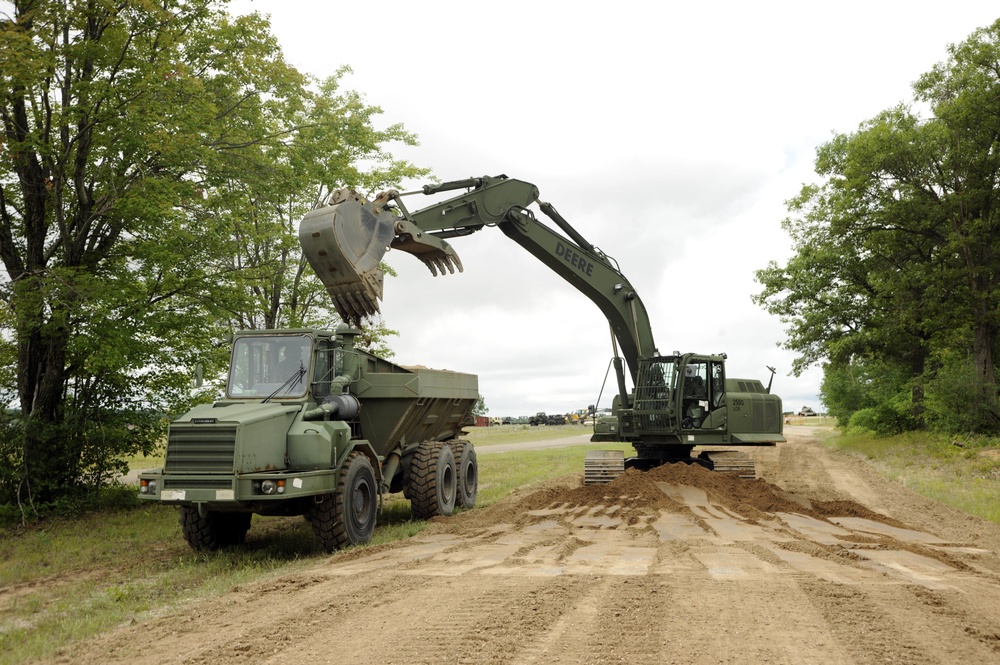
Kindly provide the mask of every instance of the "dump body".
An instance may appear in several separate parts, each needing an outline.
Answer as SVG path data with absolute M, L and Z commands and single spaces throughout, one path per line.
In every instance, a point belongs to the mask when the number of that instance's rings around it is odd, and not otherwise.
M 343 327 L 335 333 L 315 330 L 247 331 L 236 334 L 225 398 L 211 404 L 198 405 L 169 425 L 164 468 L 140 475 L 140 499 L 192 508 L 200 516 L 233 513 L 272 515 L 309 514 L 317 500 L 335 494 L 343 480 L 344 463 L 369 465 L 372 478 L 364 490 L 369 500 L 385 492 L 403 489 L 404 472 L 422 445 L 458 441 L 478 399 L 478 381 L 475 375 L 418 367 L 402 367 L 353 347 L 358 330 Z

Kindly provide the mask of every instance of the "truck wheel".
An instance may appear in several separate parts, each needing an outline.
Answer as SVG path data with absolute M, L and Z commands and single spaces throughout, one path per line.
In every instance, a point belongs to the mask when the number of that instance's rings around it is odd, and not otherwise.
M 458 479 L 456 505 L 464 510 L 472 509 L 475 503 L 478 485 L 478 466 L 476 453 L 472 442 L 461 440 L 456 440 L 451 442 L 453 454 L 456 461 L 457 479 Z
M 447 516 L 452 514 L 456 502 L 457 484 L 454 455 L 451 448 L 445 441 L 428 441 L 421 444 L 411 461 L 409 476 L 410 483 L 409 490 L 412 514 L 416 519 L 428 519 L 437 515 Z
M 208 511 L 204 516 L 200 515 L 197 506 L 181 506 L 180 519 L 183 536 L 192 548 L 196 550 L 214 550 L 230 546 L 243 544 L 251 523 L 252 513 L 226 513 L 214 511 Z
M 307 515 L 318 541 L 327 552 L 368 542 L 372 537 L 376 523 L 377 505 L 377 491 L 373 470 L 369 459 L 360 451 L 350 453 L 341 468 L 336 491 L 323 497 L 321 502 L 311 504 Z

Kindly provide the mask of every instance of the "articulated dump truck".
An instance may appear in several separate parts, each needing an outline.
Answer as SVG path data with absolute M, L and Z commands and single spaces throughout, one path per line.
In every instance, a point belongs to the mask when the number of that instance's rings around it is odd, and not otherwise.
M 179 506 L 183 536 L 194 549 L 214 549 L 243 543 L 253 515 L 302 515 L 310 522 L 319 543 L 329 551 L 370 540 L 383 495 L 401 491 L 410 501 L 414 518 L 450 515 L 456 507 L 473 508 L 479 475 L 473 444 L 460 438 L 479 396 L 476 375 L 397 365 L 354 347 L 359 330 L 343 325 L 335 332 L 312 330 L 243 331 L 235 334 L 224 400 L 195 407 L 169 425 L 164 468 L 140 474 L 140 499 Z

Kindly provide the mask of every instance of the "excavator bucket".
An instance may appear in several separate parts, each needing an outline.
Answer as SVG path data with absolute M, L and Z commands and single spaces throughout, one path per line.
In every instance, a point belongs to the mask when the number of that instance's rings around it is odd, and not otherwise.
M 325 286 L 342 318 L 352 325 L 360 326 L 361 320 L 378 312 L 378 299 L 382 298 L 384 277 L 380 262 L 395 234 L 393 219 L 375 215 L 359 196 L 342 190 L 334 194 L 336 203 L 313 210 L 304 217 L 299 227 L 299 239 L 306 258 Z
M 340 189 L 332 192 L 328 205 L 310 211 L 299 224 L 299 239 L 305 256 L 325 286 L 342 318 L 352 325 L 360 327 L 363 318 L 377 314 L 383 291 L 383 273 L 380 261 L 390 247 L 412 254 L 422 261 L 435 276 L 462 270 L 461 260 L 447 242 L 423 231 L 404 217 L 398 215 L 385 205 L 399 195 L 394 189 L 383 192 L 371 203 L 350 189 Z

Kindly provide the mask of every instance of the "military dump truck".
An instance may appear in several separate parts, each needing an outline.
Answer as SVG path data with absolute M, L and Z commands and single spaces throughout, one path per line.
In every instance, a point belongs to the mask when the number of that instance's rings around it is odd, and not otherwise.
M 528 422 L 530 426 L 551 425 L 561 425 L 566 424 L 566 420 L 565 416 L 553 414 L 547 414 L 544 412 L 539 412 L 534 416 L 530 417 Z
M 267 330 L 235 333 L 224 399 L 197 406 L 169 425 L 164 468 L 140 474 L 140 499 L 179 506 L 183 536 L 193 549 L 213 549 L 243 543 L 253 515 L 303 515 L 310 522 L 318 542 L 328 551 L 370 540 L 382 499 L 386 493 L 401 492 L 410 500 L 414 518 L 450 515 L 455 507 L 473 508 L 479 479 L 474 445 L 460 438 L 479 397 L 476 375 L 397 365 L 354 347 L 360 330 L 343 325 L 334 332 L 317 330 Z
M 462 264 L 448 240 L 495 227 L 595 303 L 609 321 L 617 386 L 612 420 L 597 419 L 596 439 L 630 442 L 637 453 L 626 461 L 620 451 L 593 451 L 585 460 L 585 483 L 609 482 L 630 467 L 646 469 L 669 462 L 687 462 L 746 477 L 755 477 L 753 460 L 730 447 L 771 445 L 784 440 L 781 399 L 759 380 L 731 378 L 725 371 L 726 354 L 660 353 L 656 348 L 646 307 L 613 258 L 592 245 L 548 203 L 540 201 L 537 186 L 502 175 L 427 185 L 413 192 L 384 191 L 371 202 L 351 190 L 337 190 L 326 205 L 309 212 L 300 225 L 300 243 L 342 315 L 349 321 L 376 313 L 382 293 L 381 259 L 389 247 L 409 253 L 423 261 L 434 275 L 462 271 Z M 413 212 L 408 210 L 403 199 L 412 194 L 431 195 L 454 190 L 466 191 Z M 535 204 L 563 233 L 559 233 L 539 221 L 530 205 Z

